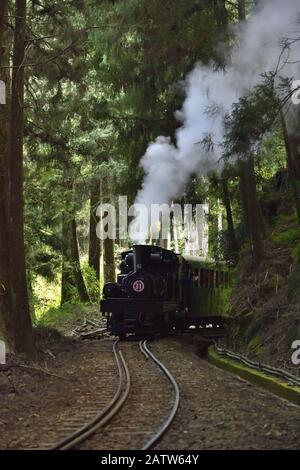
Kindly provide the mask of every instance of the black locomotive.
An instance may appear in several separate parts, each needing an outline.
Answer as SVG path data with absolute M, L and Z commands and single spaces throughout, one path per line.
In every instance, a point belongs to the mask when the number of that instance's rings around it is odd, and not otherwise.
M 120 272 L 117 283 L 108 283 L 104 286 L 101 304 L 101 312 L 107 314 L 107 326 L 112 335 L 118 336 L 123 339 L 129 334 L 135 334 L 139 337 L 152 337 L 174 331 L 186 332 L 196 329 L 207 336 L 224 336 L 225 330 L 223 314 L 225 313 L 226 295 L 228 284 L 228 272 L 213 268 L 211 264 L 199 257 L 182 256 L 158 246 L 148 245 L 135 245 L 132 250 L 121 253 Z

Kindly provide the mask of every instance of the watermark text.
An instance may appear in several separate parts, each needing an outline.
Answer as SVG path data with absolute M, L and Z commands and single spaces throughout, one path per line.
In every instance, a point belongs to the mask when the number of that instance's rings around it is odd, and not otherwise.
M 6 345 L 4 341 L 0 340 L 0 364 L 6 364 Z
M 292 84 L 292 91 L 293 91 L 291 99 L 292 99 L 293 104 L 298 105 L 300 104 L 300 80 L 294 80 Z
M 0 80 L 0 105 L 5 105 L 6 103 L 6 86 L 4 81 L 2 80 Z
M 297 366 L 300 365 L 300 340 L 295 340 L 292 344 L 292 349 L 295 350 L 292 355 L 291 360 L 293 364 Z
M 182 236 L 188 238 L 191 232 L 199 233 L 203 231 L 203 219 L 205 218 L 207 210 L 207 204 L 186 204 L 182 205 L 178 204 L 149 204 L 135 203 L 128 208 L 127 203 L 127 196 L 119 196 L 118 201 L 118 208 L 114 204 L 106 203 L 100 204 L 97 209 L 96 214 L 100 219 L 96 229 L 98 238 L 102 240 L 109 239 L 127 239 L 128 237 L 137 242 L 144 242 L 148 239 L 157 240 L 167 240 L 172 230 L 174 234 L 174 238 Z M 181 226 L 181 231 L 176 229 Z

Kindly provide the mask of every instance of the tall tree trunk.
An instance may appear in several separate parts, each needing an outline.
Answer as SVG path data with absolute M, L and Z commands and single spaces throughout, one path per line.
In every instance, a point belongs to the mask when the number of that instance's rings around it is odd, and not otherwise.
M 247 177 L 248 203 L 249 227 L 251 236 L 253 260 L 254 264 L 259 264 L 264 256 L 263 235 L 263 231 L 262 222 L 259 203 L 258 202 L 256 186 L 256 181 L 254 169 L 254 160 L 253 156 L 249 156 L 248 163 L 247 161 L 248 173 Z
M 103 241 L 103 259 L 104 279 L 104 283 L 111 282 L 115 282 L 116 276 L 115 266 L 114 251 L 114 240 L 107 238 Z
M 239 160 L 238 162 L 239 172 L 239 187 L 240 197 L 242 209 L 243 223 L 245 230 L 246 233 L 249 233 L 250 228 L 249 227 L 249 221 L 248 198 L 248 191 L 247 186 L 248 188 L 247 171 L 247 162 L 243 160 Z
M 297 173 L 296 156 L 294 155 L 295 149 L 295 145 L 294 141 L 290 139 L 287 128 L 286 122 L 284 116 L 281 114 L 283 133 L 285 143 L 287 159 L 287 165 L 290 183 L 294 198 L 297 215 L 298 220 L 300 224 L 300 196 L 299 183 L 297 179 Z
M 264 255 L 263 240 L 264 231 L 261 212 L 257 197 L 256 182 L 254 168 L 254 161 L 253 156 L 250 156 L 247 161 L 239 160 L 240 191 L 243 213 L 244 224 L 246 233 L 249 234 L 252 246 L 252 254 L 254 264 L 259 264 Z
M 9 133 L 8 124 L 9 120 L 8 99 L 8 73 L 1 67 L 3 63 L 8 63 L 8 49 L 5 54 L 3 46 L 5 36 L 4 17 L 7 12 L 7 1 L 0 2 L 0 79 L 6 84 L 6 104 L 0 104 L 0 339 L 5 340 L 9 349 L 13 349 L 14 345 L 14 327 L 11 309 L 10 271 L 9 260 L 9 228 L 8 205 L 9 200 L 7 159 L 8 151 L 8 139 Z
M 164 235 L 162 226 L 163 222 L 163 215 L 161 212 L 160 217 L 160 223 L 159 240 L 159 244 L 162 248 L 169 249 L 170 247 L 170 233 L 168 233 L 168 238 L 163 238 L 163 234 Z
M 198 220 L 197 226 L 198 234 L 198 245 L 199 251 L 201 256 L 207 257 L 208 253 L 207 251 L 208 247 L 208 229 L 207 216 L 209 209 L 208 203 L 204 202 L 196 209 L 197 211 L 196 215 Z
M 245 0 L 238 0 L 238 8 L 239 20 L 242 21 L 246 20 L 246 11 Z
M 74 293 L 75 287 L 74 282 L 72 262 L 72 248 L 71 241 L 72 237 L 70 221 L 70 215 L 64 211 L 62 218 L 62 268 L 61 291 L 61 305 L 70 302 L 74 301 Z
M 111 282 L 115 282 L 116 278 L 116 270 L 114 254 L 114 248 L 115 240 L 110 238 L 106 238 L 103 242 L 102 246 L 103 250 L 103 265 L 104 283 Z M 102 179 L 101 184 L 101 201 L 104 203 L 111 203 L 111 193 L 109 183 L 109 179 L 107 176 Z
M 300 179 L 300 142 L 299 135 L 296 135 L 295 132 L 288 132 L 289 145 L 290 147 L 291 152 L 291 156 L 295 170 L 296 178 L 299 183 Z
M 1 64 L 3 53 L 4 53 L 3 42 L 4 24 L 4 17 L 7 11 L 7 0 L 2 0 L 0 3 L 0 62 Z
M 226 7 L 226 0 L 214 0 L 213 6 L 214 8 L 215 16 L 217 25 L 222 28 L 226 29 L 228 25 L 228 15 Z
M 233 260 L 235 264 L 238 260 L 238 254 L 239 248 L 235 233 L 233 218 L 231 204 L 230 195 L 228 185 L 228 181 L 226 177 L 223 177 L 221 181 L 222 181 L 223 196 L 223 203 L 225 207 L 226 211 L 227 224 L 228 230 L 228 237 L 229 249 Z
M 63 216 L 62 227 L 62 269 L 61 292 L 61 305 L 70 302 L 74 302 L 76 296 L 77 294 L 81 302 L 88 302 L 89 298 L 82 274 L 80 265 L 80 261 L 77 237 L 76 222 L 74 217 L 72 218 L 69 213 L 64 212 Z
M 100 241 L 96 233 L 97 220 L 96 217 L 96 211 L 100 201 L 100 183 L 98 179 L 94 179 L 91 183 L 90 198 L 90 214 L 89 237 L 89 266 L 93 268 L 96 274 L 98 281 L 100 278 Z
M 26 12 L 26 0 L 16 0 L 13 62 L 11 104 L 10 139 L 10 208 L 9 214 L 10 220 L 10 272 L 14 274 L 11 277 L 11 287 L 12 309 L 15 325 L 15 350 L 31 355 L 35 354 L 33 335 L 29 307 L 26 274 L 24 241 L 23 212 L 23 129 L 24 119 L 23 115 L 24 93 L 24 69 L 25 47 Z
M 83 302 L 89 302 L 89 297 L 87 291 L 82 274 L 80 263 L 80 259 L 78 246 L 77 235 L 76 222 L 74 217 L 71 222 L 72 248 L 72 258 L 74 277 L 76 286 L 80 301 Z

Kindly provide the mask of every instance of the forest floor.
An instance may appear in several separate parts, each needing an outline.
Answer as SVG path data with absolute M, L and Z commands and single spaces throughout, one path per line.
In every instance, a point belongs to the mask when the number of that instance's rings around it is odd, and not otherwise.
M 106 336 L 85 340 L 75 337 L 65 337 L 50 329 L 38 331 L 38 344 L 41 352 L 41 360 L 34 364 L 26 364 L 19 358 L 11 357 L 9 370 L 0 372 L 1 404 L 0 413 L 1 449 L 26 449 L 47 448 L 80 425 L 91 417 L 96 405 L 102 410 L 116 392 L 117 376 L 112 350 L 112 339 Z M 159 444 L 156 449 L 269 449 L 286 448 L 295 449 L 299 447 L 298 435 L 300 420 L 299 407 L 259 389 L 231 374 L 216 368 L 199 357 L 196 342 L 182 339 L 168 338 L 151 343 L 150 347 L 162 362 L 166 364 L 174 375 L 179 385 L 181 396 L 179 411 L 170 430 Z M 83 448 L 104 449 L 138 449 L 160 425 L 162 416 L 160 406 L 168 413 L 172 403 L 170 391 L 164 391 L 164 381 L 160 373 L 139 351 L 136 342 L 125 342 L 121 347 L 130 370 L 132 387 L 128 400 L 116 418 Z M 72 330 L 79 327 L 77 321 Z M 83 321 L 80 327 L 86 328 Z
M 169 369 L 178 382 L 181 395 L 180 407 L 171 428 L 156 447 L 157 450 L 194 449 L 298 449 L 300 445 L 298 432 L 300 423 L 300 413 L 298 407 L 267 392 L 241 379 L 237 376 L 216 368 L 205 361 L 199 358 L 197 341 L 191 341 L 187 337 L 179 340 L 164 340 L 153 344 L 153 351 L 158 357 Z
M 40 358 L 34 363 L 26 361 L 23 356 L 8 355 L 6 366 L 0 366 L 0 392 L 1 396 L 0 419 L 1 448 L 11 448 L 15 449 L 33 447 L 38 447 L 45 442 L 51 441 L 51 433 L 57 437 L 60 424 L 81 407 L 84 401 L 95 394 L 95 388 L 99 388 L 103 397 L 103 406 L 109 401 L 116 388 L 116 377 L 114 360 L 111 351 L 107 346 L 104 339 L 100 342 L 95 332 L 96 338 L 85 340 L 85 334 L 98 330 L 91 322 L 104 326 L 99 319 L 98 309 L 92 307 L 88 317 L 78 310 L 73 317 L 61 322 L 58 330 L 53 328 L 45 327 L 35 329 L 36 344 Z M 95 383 L 95 377 L 99 378 L 99 374 L 103 376 L 103 383 Z M 108 384 L 104 386 L 108 376 Z M 103 394 L 105 388 L 107 396 Z
M 287 370 L 297 376 L 300 376 L 300 367 L 293 364 L 291 360 L 293 341 L 300 340 L 300 234 L 300 229 L 293 217 L 279 215 L 268 229 L 270 233 L 265 244 L 265 258 L 257 268 L 252 266 L 249 250 L 245 249 L 241 256 L 241 261 L 238 266 L 231 302 L 231 323 L 229 347 L 249 357 L 274 366 Z

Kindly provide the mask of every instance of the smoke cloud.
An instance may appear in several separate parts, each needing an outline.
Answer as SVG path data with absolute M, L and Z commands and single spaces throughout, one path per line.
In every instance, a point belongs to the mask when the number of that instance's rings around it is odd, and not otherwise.
M 231 52 L 225 71 L 216 71 L 211 67 L 206 67 L 198 63 L 187 77 L 184 84 L 186 97 L 181 110 L 176 112 L 176 117 L 181 124 L 176 133 L 176 146 L 169 137 L 160 136 L 150 144 L 140 163 L 145 173 L 141 188 L 137 195 L 136 202 L 150 207 L 153 203 L 168 203 L 183 192 L 186 184 L 192 174 L 206 175 L 210 170 L 222 170 L 222 144 L 224 136 L 224 117 L 235 103 L 253 87 L 261 82 L 263 73 L 277 71 L 279 76 L 297 80 L 300 79 L 300 55 L 297 51 L 300 41 L 295 41 L 300 35 L 300 7 L 299 0 L 265 0 L 248 21 L 239 26 L 235 50 Z M 211 148 L 201 145 L 206 136 L 211 136 L 215 145 Z M 283 51 L 283 41 L 287 38 L 291 43 L 290 48 Z M 207 111 L 217 105 L 218 113 L 211 113 Z M 142 238 L 146 239 L 149 234 L 145 234 Z M 136 238 L 133 232 L 132 238 Z

